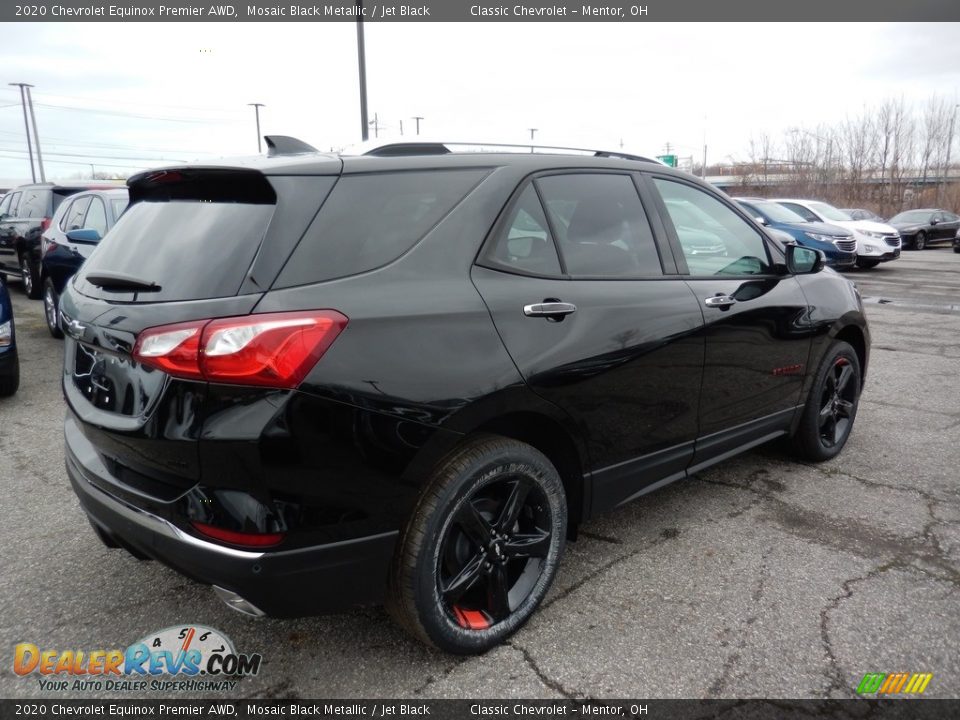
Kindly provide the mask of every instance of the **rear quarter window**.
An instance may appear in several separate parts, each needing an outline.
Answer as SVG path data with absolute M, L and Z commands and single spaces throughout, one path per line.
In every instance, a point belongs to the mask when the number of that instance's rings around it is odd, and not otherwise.
M 467 170 L 417 171 L 344 176 L 338 182 L 282 271 L 275 286 L 281 288 L 307 284 L 358 274 L 386 265 L 407 252 L 447 215 L 488 173 L 484 168 Z

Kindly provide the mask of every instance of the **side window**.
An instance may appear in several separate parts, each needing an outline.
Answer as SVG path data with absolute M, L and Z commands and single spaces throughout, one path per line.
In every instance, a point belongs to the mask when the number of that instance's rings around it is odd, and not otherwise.
M 92 195 L 84 224 L 85 228 L 97 230 L 101 237 L 105 236 L 107 229 L 107 225 L 106 210 L 102 200 L 98 197 Z
M 801 216 L 806 222 L 819 222 L 819 217 L 804 206 L 795 203 L 781 202 L 780 204 Z
M 457 170 L 433 170 L 347 175 L 338 180 L 309 228 L 278 277 L 275 286 L 279 288 L 315 283 L 369 271 L 392 262 L 411 249 L 451 212 L 481 181 L 489 170 L 471 169 Z
M 63 229 L 67 231 L 84 228 L 84 215 L 90 202 L 90 196 L 75 199 L 66 215 Z
M 632 179 L 629 175 L 580 173 L 543 177 L 535 180 L 545 204 L 568 275 L 576 276 L 605 277 L 615 278 L 662 275 L 662 267 L 647 217 Z
M 656 178 L 654 182 L 662 197 L 677 235 L 691 275 L 742 275 L 763 274 L 772 271 L 764 239 L 756 230 L 726 205 L 703 190 L 678 182 Z
M 22 193 L 18 192 L 12 193 L 9 212 L 10 217 L 17 218 L 18 214 L 19 204 Z
M 555 246 L 540 201 L 532 183 L 522 193 L 511 211 L 503 230 L 486 256 L 487 262 L 508 270 L 545 275 L 561 275 L 561 269 Z
M 67 225 L 67 220 L 70 215 L 72 208 L 73 201 L 71 200 L 67 202 L 66 201 L 63 211 L 60 215 L 58 226 L 60 230 L 66 232 L 69 228 Z
M 9 210 L 12 198 L 12 194 L 6 194 L 0 202 L 0 216 L 7 215 L 9 214 Z

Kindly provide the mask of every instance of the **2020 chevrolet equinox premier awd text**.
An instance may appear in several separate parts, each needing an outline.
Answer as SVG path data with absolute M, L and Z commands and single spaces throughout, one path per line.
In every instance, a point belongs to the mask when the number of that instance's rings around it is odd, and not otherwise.
M 449 152 L 448 146 L 394 146 L 364 156 L 278 155 L 217 166 L 171 168 L 138 174 L 129 181 L 130 207 L 86 262 L 62 296 L 60 320 L 65 333 L 66 461 L 70 480 L 97 533 L 106 544 L 161 561 L 214 588 L 235 610 L 293 617 L 361 603 L 383 602 L 412 634 L 448 652 L 482 653 L 526 622 L 549 588 L 568 537 L 587 519 L 770 439 L 789 435 L 799 455 L 818 462 L 838 454 L 852 430 L 868 360 L 869 330 L 855 286 L 828 268 L 816 250 L 777 243 L 735 203 L 702 182 L 649 160 L 609 155 Z M 694 254 L 679 239 L 672 213 L 686 207 L 724 247 L 724 253 Z

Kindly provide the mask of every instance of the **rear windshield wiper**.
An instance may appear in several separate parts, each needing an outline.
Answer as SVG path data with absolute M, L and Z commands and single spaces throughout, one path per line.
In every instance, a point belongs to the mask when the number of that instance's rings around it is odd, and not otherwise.
M 116 273 L 101 272 L 89 274 L 84 278 L 90 283 L 105 290 L 128 290 L 138 292 L 153 292 L 161 290 L 161 286 L 151 281 L 141 279 L 127 275 Z

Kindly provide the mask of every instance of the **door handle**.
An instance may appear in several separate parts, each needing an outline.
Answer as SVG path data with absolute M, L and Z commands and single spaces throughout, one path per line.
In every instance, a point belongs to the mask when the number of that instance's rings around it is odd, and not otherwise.
M 718 294 L 718 295 L 706 298 L 703 303 L 708 307 L 723 309 L 727 309 L 738 301 L 736 299 L 728 295 Z
M 575 304 L 551 300 L 540 303 L 526 305 L 523 309 L 524 315 L 531 317 L 543 317 L 553 321 L 560 321 L 566 316 L 577 311 Z

